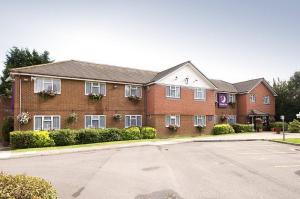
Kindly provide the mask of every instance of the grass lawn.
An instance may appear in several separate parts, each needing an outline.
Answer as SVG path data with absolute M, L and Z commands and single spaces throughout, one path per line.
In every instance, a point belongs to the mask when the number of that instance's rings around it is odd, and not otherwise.
M 284 142 L 282 139 L 275 139 L 275 141 L 277 141 L 285 143 L 299 144 L 300 146 L 300 138 L 286 138 Z

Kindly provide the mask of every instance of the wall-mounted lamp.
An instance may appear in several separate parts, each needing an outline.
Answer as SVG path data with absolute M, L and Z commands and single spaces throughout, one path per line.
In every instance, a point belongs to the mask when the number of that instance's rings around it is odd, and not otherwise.
M 187 78 L 189 77 L 185 78 L 185 84 L 188 84 L 189 78 Z

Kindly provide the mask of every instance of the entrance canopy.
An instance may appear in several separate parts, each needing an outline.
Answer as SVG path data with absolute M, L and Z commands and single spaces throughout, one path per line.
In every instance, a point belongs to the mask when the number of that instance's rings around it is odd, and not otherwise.
M 252 109 L 249 114 L 250 117 L 257 116 L 269 116 L 269 114 L 268 113 L 264 113 L 264 112 L 258 110 Z

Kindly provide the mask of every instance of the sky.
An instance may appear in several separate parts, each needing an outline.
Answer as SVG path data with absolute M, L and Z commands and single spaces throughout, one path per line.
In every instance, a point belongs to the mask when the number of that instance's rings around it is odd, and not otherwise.
M 32 49 L 42 52 L 46 50 L 50 52 L 50 57 L 56 61 L 73 59 L 77 60 L 157 71 L 160 71 L 189 60 L 207 76 L 214 79 L 221 79 L 232 83 L 260 77 L 264 77 L 272 83 L 273 78 L 286 80 L 296 71 L 300 71 L 300 0 L 294 0 L 192 0 L 111 0 L 107 1 L 79 0 L 66 1 L 60 0 L 35 0 L 18 1 L 12 0 L 0 0 L 0 70 L 3 70 L 5 56 L 9 49 L 14 46 Z

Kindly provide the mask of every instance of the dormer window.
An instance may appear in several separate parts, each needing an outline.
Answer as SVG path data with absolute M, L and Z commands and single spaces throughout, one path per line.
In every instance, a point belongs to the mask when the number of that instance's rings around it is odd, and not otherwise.
M 36 78 L 34 82 L 34 93 L 39 93 L 43 91 L 52 91 L 56 94 L 61 94 L 61 81 L 60 79 L 44 78 Z
M 142 96 L 142 87 L 137 85 L 125 85 L 125 97 L 137 97 L 141 98 Z

